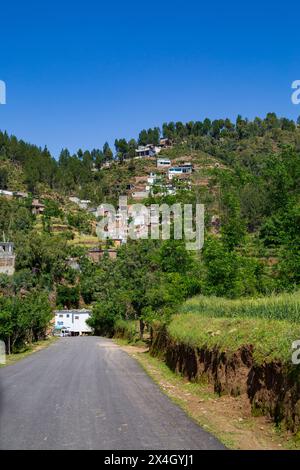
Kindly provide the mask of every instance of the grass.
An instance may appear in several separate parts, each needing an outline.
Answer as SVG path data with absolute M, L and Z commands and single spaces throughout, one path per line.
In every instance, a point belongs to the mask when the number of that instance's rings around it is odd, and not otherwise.
M 134 320 L 130 321 L 127 321 L 120 319 L 115 322 L 115 326 L 114 328 L 115 332 L 114 337 L 118 339 L 119 340 L 123 340 L 131 344 L 138 345 L 145 345 L 145 342 L 140 339 L 139 326 L 139 322 Z
M 173 316 L 168 328 L 169 334 L 174 340 L 194 347 L 217 348 L 228 353 L 233 353 L 243 346 L 251 344 L 254 348 L 253 358 L 257 364 L 279 360 L 285 363 L 291 363 L 292 345 L 293 341 L 300 339 L 300 291 L 291 294 L 273 295 L 268 297 L 231 300 L 223 298 L 198 296 L 189 300 L 182 306 L 178 315 Z
M 286 320 L 292 322 L 300 322 L 300 291 L 291 294 L 288 293 L 259 298 L 252 298 L 232 300 L 218 297 L 213 297 L 197 296 L 187 301 L 181 308 L 180 313 L 194 313 L 212 317 L 234 317 L 243 318 L 241 317 L 261 318 L 273 320 Z
M 33 353 L 45 348 L 49 346 L 53 343 L 58 340 L 58 337 L 53 337 L 51 336 L 44 340 L 41 340 L 31 344 L 26 347 L 20 351 L 21 352 L 11 354 L 6 356 L 6 362 L 7 363 L 3 364 L 0 363 L 0 368 L 8 366 L 13 364 L 16 362 L 25 358 Z
M 216 348 L 230 354 L 236 351 L 243 346 L 252 345 L 254 349 L 253 355 L 254 361 L 258 364 L 279 360 L 285 363 L 291 362 L 292 346 L 292 342 L 300 338 L 300 325 L 285 321 L 271 320 L 264 318 L 214 318 L 197 314 L 174 315 L 168 327 L 168 331 L 172 339 L 190 346 L 195 347 L 211 349 Z

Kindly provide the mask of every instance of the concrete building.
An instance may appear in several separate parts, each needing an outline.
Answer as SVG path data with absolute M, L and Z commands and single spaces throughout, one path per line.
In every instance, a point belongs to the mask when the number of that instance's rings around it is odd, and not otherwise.
M 117 256 L 117 250 L 114 248 L 101 249 L 96 247 L 97 248 L 93 248 L 88 251 L 88 256 L 94 263 L 98 263 L 106 254 L 110 259 L 115 259 Z
M 91 202 L 90 200 L 80 200 L 79 204 L 78 204 L 80 208 L 85 210 L 89 208 L 88 207 Z
M 2 196 L 8 199 L 9 199 L 13 198 L 13 194 L 14 195 L 12 191 L 11 191 L 0 189 L 0 196 Z
M 148 146 L 139 146 L 135 151 L 136 157 L 139 158 L 147 157 L 151 157 L 155 155 L 155 150 Z
M 147 198 L 149 195 L 149 191 L 145 191 L 147 190 L 143 191 L 136 191 L 132 193 L 132 198 L 134 199 L 141 200 Z
M 172 141 L 168 138 L 160 138 L 159 145 L 159 146 L 163 148 L 167 148 L 172 146 Z
M 149 145 L 142 146 L 138 146 L 138 147 L 135 151 L 136 158 L 151 157 L 153 157 L 161 151 L 161 147 L 155 146 L 156 145 L 147 144 Z
M 191 174 L 193 170 L 193 168 L 191 164 L 182 164 L 182 165 L 169 168 L 168 173 L 168 177 L 170 181 L 173 177 L 183 176 Z
M 161 158 L 157 159 L 157 168 L 161 168 L 170 167 L 171 165 L 171 160 L 166 158 Z
M 14 192 L 14 196 L 17 198 L 21 199 L 25 199 L 29 197 L 29 194 L 27 192 L 17 191 L 18 192 Z
M 33 199 L 32 204 L 32 212 L 34 215 L 38 215 L 43 213 L 45 208 L 44 204 L 40 203 L 38 199 Z
M 74 203 L 78 205 L 81 209 L 87 210 L 90 203 L 92 202 L 89 200 L 82 200 L 79 198 L 75 196 L 71 196 L 73 197 L 69 197 L 69 200 Z
M 0 242 L 0 273 L 3 274 L 10 275 L 10 276 L 14 274 L 15 270 L 15 261 L 14 248 L 14 244 L 10 242 Z
M 76 310 L 59 310 L 54 312 L 55 316 L 55 330 L 59 330 L 65 333 L 69 334 L 73 336 L 80 336 L 86 334 L 90 334 L 93 332 L 92 328 L 85 322 L 91 317 L 91 311 L 86 309 Z

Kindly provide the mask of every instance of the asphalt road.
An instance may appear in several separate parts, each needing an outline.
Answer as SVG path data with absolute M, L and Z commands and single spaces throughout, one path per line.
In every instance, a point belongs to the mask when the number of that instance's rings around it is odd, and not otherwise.
M 12 365 L 0 369 L 0 449 L 112 449 L 116 450 L 129 449 L 171 449 L 223 449 L 222 444 L 192 421 L 185 413 L 165 396 L 134 359 L 129 356 L 110 340 L 97 337 L 74 337 L 61 339 L 46 349 L 40 351 Z

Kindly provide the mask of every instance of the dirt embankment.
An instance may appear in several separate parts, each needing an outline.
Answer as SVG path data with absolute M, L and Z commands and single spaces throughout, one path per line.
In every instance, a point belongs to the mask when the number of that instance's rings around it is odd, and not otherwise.
M 300 375 L 298 367 L 289 368 L 281 363 L 272 362 L 259 365 L 255 364 L 253 357 L 253 349 L 251 345 L 245 345 L 234 353 L 221 352 L 216 348 L 211 350 L 204 348 L 193 348 L 182 343 L 175 342 L 168 334 L 164 327 L 154 332 L 152 344 L 150 351 L 151 355 L 163 357 L 169 368 L 187 378 L 191 381 L 200 382 L 206 381 L 212 384 L 216 393 L 234 396 L 245 394 L 250 401 L 253 414 L 269 416 L 278 424 L 284 424 L 287 429 L 297 433 L 300 429 Z

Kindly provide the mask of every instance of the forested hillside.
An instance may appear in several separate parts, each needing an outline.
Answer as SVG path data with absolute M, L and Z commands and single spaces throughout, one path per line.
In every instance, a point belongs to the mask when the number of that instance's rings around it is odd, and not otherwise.
M 240 117 L 233 124 L 229 119 L 186 123 L 164 123 L 161 128 L 142 130 L 137 140 L 116 139 L 114 152 L 106 142 L 101 149 L 80 150 L 72 156 L 67 149 L 62 150 L 59 159 L 55 160 L 47 149 L 42 149 L 0 132 L 0 189 L 6 191 L 27 191 L 28 197 L 19 199 L 0 196 L 0 229 L 10 241 L 14 242 L 16 255 L 16 273 L 12 276 L 0 275 L 0 338 L 12 337 L 11 344 L 16 347 L 32 337 L 39 337 L 49 320 L 49 311 L 56 306 L 65 307 L 93 306 L 92 323 L 96 331 L 112 333 L 116 321 L 141 318 L 145 322 L 158 318 L 169 318 L 185 299 L 200 294 L 234 298 L 266 295 L 276 292 L 295 290 L 300 282 L 300 129 L 295 122 L 269 113 L 265 119 L 246 120 Z M 86 256 L 88 249 L 99 244 L 95 233 L 96 219 L 92 214 L 70 202 L 69 195 L 89 200 L 95 206 L 104 201 L 116 204 L 119 195 L 127 194 L 132 203 L 132 194 L 128 187 L 156 170 L 156 158 L 135 158 L 137 145 L 158 145 L 162 136 L 172 143 L 161 151 L 158 157 L 170 159 L 176 165 L 179 161 L 192 162 L 194 169 L 188 184 L 174 179 L 175 194 L 162 194 L 154 189 L 144 203 L 202 202 L 205 206 L 206 231 L 204 248 L 201 253 L 187 252 L 184 241 L 131 241 L 119 248 L 116 260 L 105 256 L 97 264 Z M 46 206 L 42 214 L 32 214 L 32 201 L 36 197 Z M 32 314 L 32 305 L 45 305 L 36 314 Z M 79 269 L 73 269 L 72 260 L 77 262 Z

